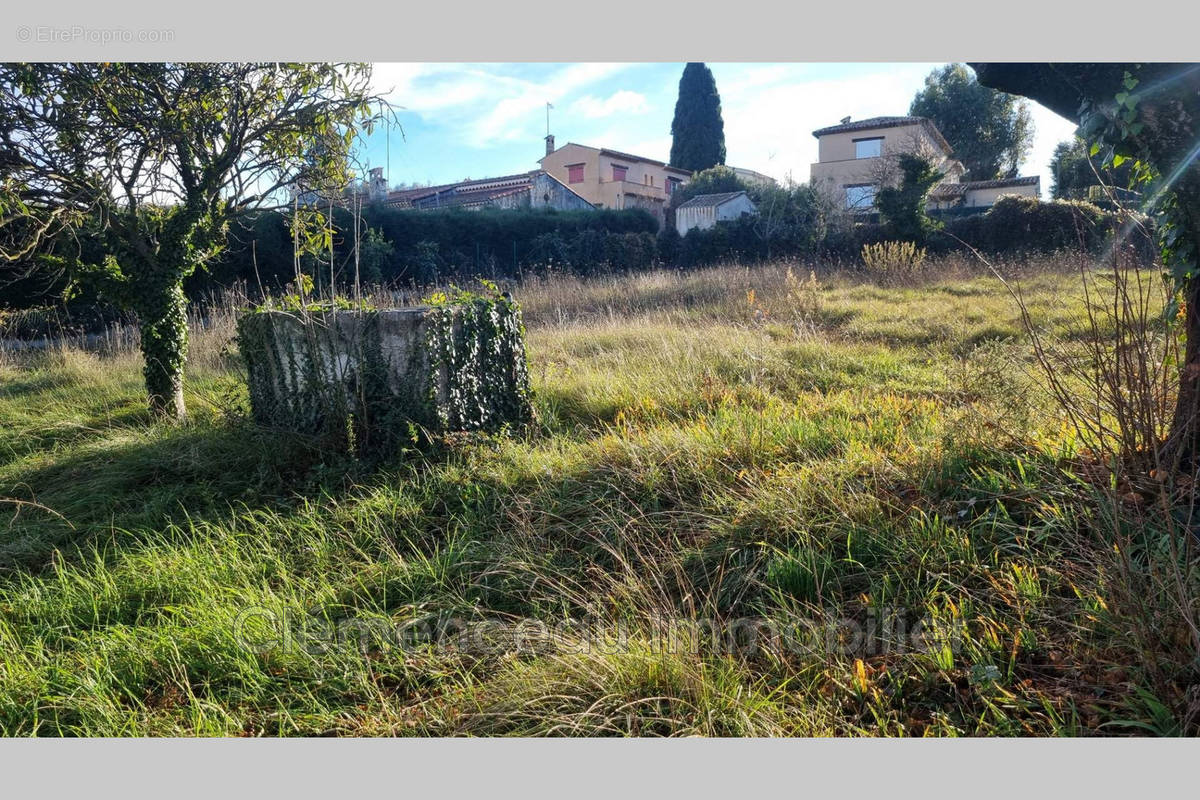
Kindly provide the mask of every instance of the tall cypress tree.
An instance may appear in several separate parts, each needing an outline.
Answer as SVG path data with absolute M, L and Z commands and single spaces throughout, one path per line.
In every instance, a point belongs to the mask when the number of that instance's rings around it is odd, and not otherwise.
M 723 119 L 721 113 L 720 99 L 712 72 L 704 63 L 690 62 L 685 67 L 679 85 L 678 97 L 671 129 L 673 140 L 669 164 L 688 170 L 699 171 L 724 163 L 726 154 Z

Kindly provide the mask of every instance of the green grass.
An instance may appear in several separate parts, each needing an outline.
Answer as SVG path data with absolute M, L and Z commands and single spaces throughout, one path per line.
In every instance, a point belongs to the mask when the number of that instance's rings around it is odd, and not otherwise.
M 67 351 L 0 364 L 0 621 L 0 732 L 10 735 L 1059 735 L 1182 731 L 1181 698 L 1156 695 L 1111 584 L 1111 557 L 1091 530 L 1093 510 L 1057 465 L 1072 442 L 1026 375 L 1030 357 L 1015 304 L 997 280 L 962 272 L 886 289 L 843 274 L 814 281 L 781 266 L 594 280 L 546 279 L 515 289 L 526 310 L 539 423 L 520 438 L 469 437 L 380 464 L 357 463 L 296 436 L 254 429 L 237 412 L 246 399 L 225 326 L 198 335 L 189 373 L 189 423 L 154 424 L 142 410 L 139 359 Z M 1023 285 L 1037 324 L 1066 330 L 1077 275 L 1028 266 Z M 471 634 L 399 645 L 374 638 L 380 631 L 424 625 Z M 714 641 L 749 621 L 762 627 L 757 640 Z M 924 620 L 924 637 L 882 632 L 896 618 L 907 627 Z M 784 641 L 765 634 L 799 626 L 817 634 Z M 292 640 L 265 646 L 278 632 L 267 620 L 283 620 Z M 855 646 L 853 629 L 873 634 Z

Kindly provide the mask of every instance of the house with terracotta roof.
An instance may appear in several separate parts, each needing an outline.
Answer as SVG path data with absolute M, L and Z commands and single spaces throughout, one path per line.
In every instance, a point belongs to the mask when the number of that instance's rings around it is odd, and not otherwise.
M 467 180 L 455 183 L 401 190 L 389 192 L 379 168 L 373 170 L 368 184 L 371 200 L 393 208 L 431 210 L 456 208 L 470 210 L 489 208 L 515 209 L 526 208 L 545 208 L 559 210 L 591 210 L 595 207 L 576 192 L 542 170 L 491 178 Z
M 818 142 L 818 161 L 811 165 L 810 178 L 812 185 L 828 192 L 840 205 L 853 212 L 870 213 L 875 210 L 875 198 L 880 188 L 897 184 L 900 178 L 896 160 L 903 153 L 917 154 L 929 159 L 944 176 L 930 193 L 929 209 L 988 208 L 1002 195 L 1013 194 L 1035 197 L 1040 196 L 1040 179 L 1036 176 L 994 180 L 962 182 L 965 168 L 954 156 L 952 148 L 931 120 L 916 116 L 889 116 L 853 121 L 846 117 L 841 123 L 812 131 Z
M 1024 176 L 1012 178 L 978 181 L 956 182 L 943 181 L 933 188 L 929 196 L 928 205 L 929 210 L 949 210 L 959 208 L 989 208 L 1001 197 L 1007 195 L 1017 195 L 1038 198 L 1040 194 L 1040 176 Z
M 567 186 L 598 208 L 620 209 L 641 208 L 648 210 L 661 222 L 665 217 L 665 209 L 674 191 L 687 183 L 691 177 L 691 171 L 671 166 L 662 161 L 615 150 L 570 143 L 554 149 L 553 136 L 547 136 L 547 153 L 539 162 L 542 170 Z

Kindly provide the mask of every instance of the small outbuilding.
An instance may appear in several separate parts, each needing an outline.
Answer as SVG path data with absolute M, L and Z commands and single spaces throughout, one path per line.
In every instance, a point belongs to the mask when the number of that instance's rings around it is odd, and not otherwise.
M 707 229 L 715 226 L 718 221 L 739 219 L 743 214 L 757 214 L 757 208 L 744 191 L 700 195 L 692 198 L 679 206 L 675 211 L 676 229 L 682 237 L 693 228 Z

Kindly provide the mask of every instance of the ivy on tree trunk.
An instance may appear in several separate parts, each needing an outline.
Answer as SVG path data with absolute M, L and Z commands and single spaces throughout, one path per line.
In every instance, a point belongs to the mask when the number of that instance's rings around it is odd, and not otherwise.
M 186 359 L 188 334 L 187 319 L 187 302 L 181 284 L 165 286 L 165 291 L 150 293 L 136 304 L 144 363 L 143 371 L 151 410 L 156 414 L 179 419 L 187 416 L 183 393 L 184 364 Z
M 205 63 L 36 63 L 0 65 L 0 211 L 8 224 L 0 241 L 0 266 L 28 263 L 36 253 L 73 240 L 80 230 L 101 236 L 106 252 L 100 261 L 88 261 L 81 252 L 64 259 L 73 280 L 93 282 L 105 297 L 138 315 L 149 405 L 155 413 L 176 418 L 184 417 L 183 374 L 187 344 L 186 302 L 182 281 L 224 249 L 227 221 L 256 208 L 285 206 L 295 193 L 322 199 L 342 190 L 349 180 L 348 155 L 360 128 L 369 130 L 378 116 L 370 107 L 380 99 L 368 95 L 370 67 L 362 64 Z

